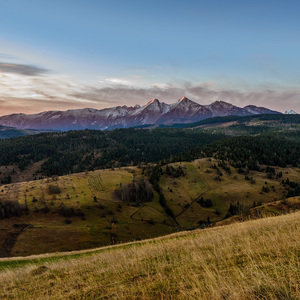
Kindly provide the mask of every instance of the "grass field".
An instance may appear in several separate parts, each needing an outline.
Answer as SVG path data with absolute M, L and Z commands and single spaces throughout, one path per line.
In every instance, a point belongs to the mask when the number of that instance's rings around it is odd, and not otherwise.
M 236 169 L 232 168 L 232 175 L 222 171 L 221 180 L 216 180 L 217 172 L 213 166 L 218 161 L 205 159 L 201 159 L 191 162 L 184 162 L 171 164 L 176 168 L 181 166 L 186 176 L 175 178 L 165 174 L 160 177 L 160 185 L 166 198 L 166 202 L 173 212 L 173 219 L 168 215 L 160 204 L 158 194 L 154 191 L 153 201 L 139 204 L 122 202 L 114 194 L 114 190 L 118 189 L 121 183 L 125 184 L 143 176 L 141 169 L 134 167 L 81 173 L 0 186 L 0 201 L 15 201 L 28 206 L 29 214 L 0 220 L 0 249 L 4 250 L 1 256 L 25 256 L 35 254 L 85 249 L 125 242 L 144 239 L 169 234 L 180 230 L 197 228 L 201 222 L 217 222 L 223 220 L 227 213 L 230 205 L 239 202 L 244 210 L 250 208 L 254 202 L 269 203 L 281 199 L 285 190 L 281 184 L 281 179 L 268 179 L 266 173 L 256 172 L 251 171 L 248 176 L 254 178 L 255 183 L 245 179 L 245 175 L 239 174 Z M 299 181 L 300 173 L 298 169 L 289 168 L 283 169 L 277 167 L 276 172 L 282 171 L 284 180 L 288 177 L 292 180 Z M 60 213 L 61 207 L 72 208 L 85 214 L 71 217 L 66 217 Z M 212 201 L 212 206 L 208 207 L 201 206 L 198 201 L 201 197 Z M 59 187 L 60 193 L 54 194 L 49 192 L 49 186 Z M 262 186 L 269 186 L 269 192 L 262 192 Z
M 300 299 L 299 279 L 300 275 L 300 212 L 290 214 L 206 229 L 178 233 L 150 240 L 95 250 L 87 253 L 83 251 L 71 254 L 42 255 L 28 259 L 0 259 L 0 299 Z

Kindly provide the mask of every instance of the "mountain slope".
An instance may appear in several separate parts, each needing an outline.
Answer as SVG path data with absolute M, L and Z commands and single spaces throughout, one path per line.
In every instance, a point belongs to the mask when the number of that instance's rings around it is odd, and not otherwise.
M 123 128 L 147 124 L 166 124 L 195 122 L 216 116 L 225 116 L 234 115 L 241 116 L 265 113 L 272 114 L 278 114 L 280 113 L 265 108 L 257 107 L 252 105 L 241 108 L 222 101 L 218 101 L 206 106 L 201 105 L 185 97 L 173 104 L 168 104 L 161 102 L 156 98 L 141 107 L 137 105 L 133 107 L 119 106 L 100 110 L 88 108 L 63 111 L 49 111 L 31 115 L 21 114 L 14 114 L 0 117 L 0 125 L 19 128 L 17 129 L 47 129 L 62 130 L 95 129 L 106 129 Z
M 226 102 L 222 101 L 216 101 L 206 107 L 212 112 L 213 117 L 221 116 L 225 116 L 232 115 L 242 116 L 247 114 L 247 112 L 245 109 L 241 108 L 238 107 Z

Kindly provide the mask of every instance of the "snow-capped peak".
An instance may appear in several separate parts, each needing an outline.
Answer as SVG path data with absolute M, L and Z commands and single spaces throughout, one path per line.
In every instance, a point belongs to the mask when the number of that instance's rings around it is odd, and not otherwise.
M 178 103 L 175 103 L 174 107 L 179 106 L 186 106 L 191 104 L 195 104 L 199 105 L 199 104 L 195 102 L 184 96 L 185 97 L 180 98 L 177 102 Z
M 154 100 L 149 101 L 146 106 L 145 106 L 143 110 L 151 111 L 155 111 L 163 113 L 163 114 L 170 110 L 170 105 L 167 104 L 163 102 L 161 102 L 157 99 L 152 99 Z
M 293 110 L 287 110 L 286 109 L 285 114 L 299 114 L 297 113 Z
M 185 96 L 184 96 L 182 97 L 177 101 L 180 102 L 190 100 Z
M 153 99 L 146 104 L 147 106 L 154 103 L 158 104 L 161 102 L 159 100 L 155 98 L 156 99 Z

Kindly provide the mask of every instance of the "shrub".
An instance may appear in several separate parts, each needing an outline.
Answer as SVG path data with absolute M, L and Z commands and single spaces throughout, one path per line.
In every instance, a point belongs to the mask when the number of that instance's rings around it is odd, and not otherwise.
M 266 193 L 270 192 L 270 188 L 267 186 L 263 186 L 262 189 L 262 191 Z
M 152 187 L 148 180 L 142 179 L 138 181 L 134 180 L 131 184 L 122 184 L 120 189 L 116 190 L 115 191 L 115 195 L 120 199 L 124 201 L 131 202 L 139 203 L 142 202 L 148 202 L 152 200 L 153 196 L 153 192 Z
M 44 213 L 49 213 L 50 211 L 49 207 L 46 205 L 42 208 L 41 212 L 42 211 Z
M 60 208 L 59 213 L 63 216 L 68 218 L 76 216 L 83 217 L 86 215 L 79 209 L 76 210 L 72 207 L 66 207 L 63 203 Z
M 197 201 L 198 205 L 199 204 L 204 208 L 209 208 L 213 206 L 213 203 L 211 199 L 205 199 L 202 197 L 198 200 Z
M 151 219 L 147 221 L 150 225 L 154 225 L 156 223 Z
M 49 194 L 53 195 L 51 194 L 60 194 L 61 192 L 61 190 L 59 186 L 49 184 L 51 185 L 48 186 Z

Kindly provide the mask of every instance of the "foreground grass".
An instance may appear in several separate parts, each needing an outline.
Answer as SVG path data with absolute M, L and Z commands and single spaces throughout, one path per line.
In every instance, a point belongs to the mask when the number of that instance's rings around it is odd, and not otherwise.
M 233 224 L 226 226 L 177 234 L 163 238 L 131 245 L 113 247 L 91 255 L 74 258 L 70 256 L 68 260 L 57 262 L 48 262 L 43 265 L 35 264 L 24 266 L 18 269 L 8 269 L 0 273 L 0 299 L 142 299 L 300 299 L 300 232 L 300 211 L 293 214 Z

